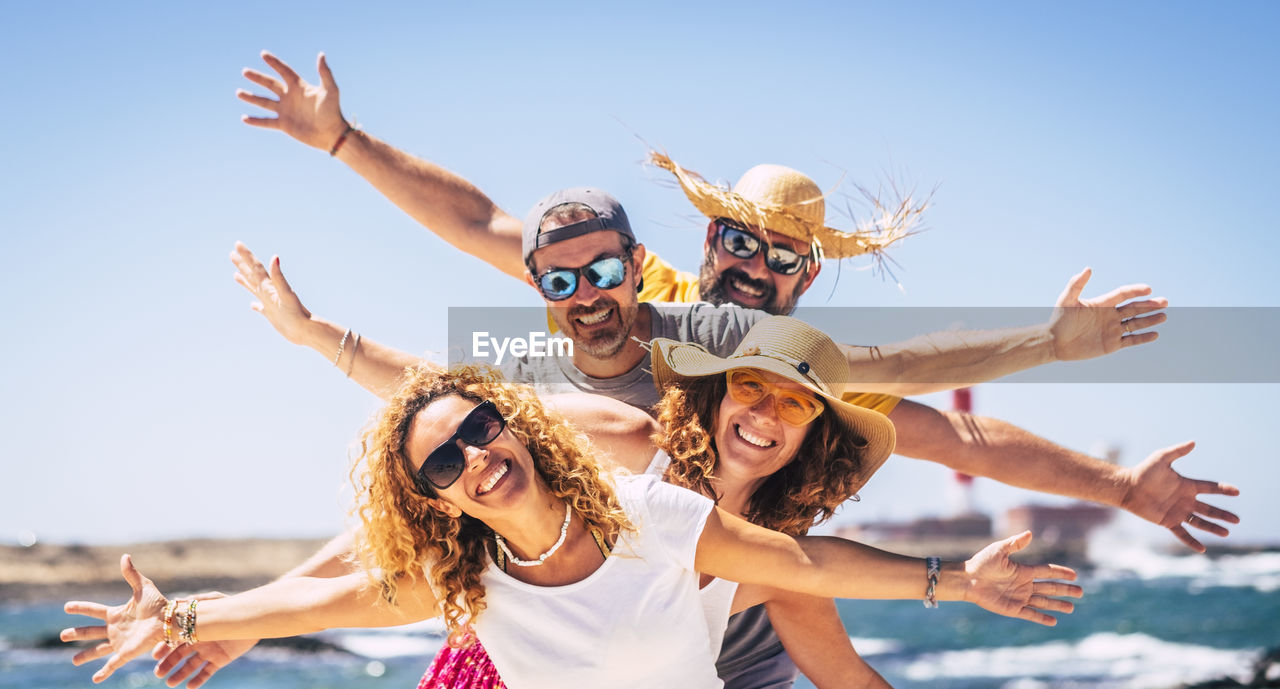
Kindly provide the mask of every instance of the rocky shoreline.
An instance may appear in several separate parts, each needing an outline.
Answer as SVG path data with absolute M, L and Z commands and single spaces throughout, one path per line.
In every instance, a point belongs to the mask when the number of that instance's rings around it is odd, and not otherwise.
M 163 592 L 239 591 L 268 582 L 306 559 L 326 542 L 322 539 L 185 539 L 187 540 L 100 545 L 76 545 L 37 544 L 29 547 L 0 546 L 0 602 L 32 602 L 81 598 L 107 600 L 129 596 L 129 588 L 120 575 L 119 562 L 121 554 L 129 553 L 141 572 L 155 581 Z

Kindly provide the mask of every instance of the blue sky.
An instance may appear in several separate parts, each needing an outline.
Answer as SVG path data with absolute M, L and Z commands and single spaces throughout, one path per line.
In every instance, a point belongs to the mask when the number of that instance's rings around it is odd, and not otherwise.
M 802 304 L 902 306 L 1048 306 L 1071 274 L 1088 265 L 1096 272 L 1089 294 L 1143 280 L 1178 306 L 1280 306 L 1274 281 L 1280 148 L 1276 34 L 1280 7 L 1272 3 L 977 3 L 646 5 L 482 3 L 464 8 L 388 3 L 372 8 L 335 3 L 264 5 L 232 2 L 196 7 L 165 3 L 14 6 L 7 11 L 0 56 L 7 92 L 0 194 L 5 336 L 0 347 L 6 478 L 0 485 L 0 541 L 29 530 L 54 541 L 108 541 L 192 535 L 322 535 L 340 528 L 348 444 L 378 404 L 314 353 L 286 344 L 251 310 L 226 257 L 236 239 L 264 255 L 276 253 L 308 307 L 381 341 L 415 352 L 443 347 L 446 306 L 537 305 L 536 293 L 436 240 L 339 163 L 280 134 L 241 125 L 240 70 L 269 48 L 314 81 L 315 54 L 325 50 L 342 89 L 344 112 L 385 140 L 464 174 L 517 216 L 550 190 L 589 183 L 620 197 L 648 247 L 690 270 L 699 258 L 701 230 L 690 204 L 656 170 L 640 166 L 648 142 L 711 179 L 733 180 L 753 164 L 772 161 L 805 170 L 825 188 L 897 177 L 936 191 L 926 231 L 894 250 L 901 287 L 866 272 L 828 268 Z M 1200 447 L 1176 466 L 1191 475 L 1235 482 L 1245 495 L 1217 502 L 1241 513 L 1240 539 L 1280 541 L 1280 507 L 1267 493 L 1280 480 L 1269 441 L 1276 385 L 994 385 L 978 388 L 976 407 L 1082 451 L 1114 443 L 1133 464 L 1153 449 L 1195 437 Z M 902 517 L 942 510 L 947 471 L 895 459 L 845 516 Z M 979 482 L 979 497 L 992 509 L 1026 501 L 1030 495 Z

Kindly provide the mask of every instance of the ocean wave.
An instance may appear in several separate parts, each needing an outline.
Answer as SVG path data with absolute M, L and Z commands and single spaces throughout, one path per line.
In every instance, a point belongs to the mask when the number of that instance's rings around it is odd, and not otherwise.
M 850 637 L 851 642 L 860 655 L 866 657 L 899 653 L 906 649 L 905 644 L 898 640 L 879 638 L 872 638 Z
M 1004 689 L 1029 689 L 1075 685 L 1085 682 L 1090 686 L 1118 689 L 1157 689 L 1224 676 L 1245 680 L 1258 650 L 1229 650 L 1169 642 L 1142 634 L 1096 633 L 1077 641 L 1058 641 L 1028 646 L 983 648 L 925 653 L 904 662 L 898 671 L 912 681 L 935 682 L 945 679 L 976 678 L 1009 679 Z
M 321 635 L 324 639 L 354 654 L 371 659 L 384 659 L 409 656 L 429 657 L 434 655 L 444 641 L 445 628 L 438 618 L 406 625 L 380 629 L 355 629 L 332 630 Z
M 443 642 L 441 638 L 422 635 L 390 635 L 343 634 L 334 636 L 332 640 L 343 648 L 357 655 L 371 659 L 384 659 L 409 656 L 413 656 L 429 658 L 437 652 Z
M 1145 580 L 1168 579 L 1189 579 L 1188 588 L 1192 591 L 1215 587 L 1251 588 L 1263 593 L 1269 593 L 1280 589 L 1280 552 L 1267 552 L 1211 557 L 1200 555 L 1171 555 L 1136 547 L 1132 543 L 1122 544 L 1103 538 L 1091 541 L 1088 553 L 1089 560 L 1098 568 L 1091 576 L 1099 580 L 1134 578 Z

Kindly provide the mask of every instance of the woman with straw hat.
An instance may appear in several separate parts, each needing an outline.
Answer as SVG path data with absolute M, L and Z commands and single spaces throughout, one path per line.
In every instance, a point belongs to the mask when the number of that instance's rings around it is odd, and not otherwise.
M 161 642 L 286 636 L 338 626 L 386 626 L 442 615 L 453 642 L 464 643 L 471 632 L 486 641 L 499 667 L 519 687 L 602 686 L 718 687 L 708 629 L 697 602 L 698 572 L 742 582 L 762 592 L 775 585 L 809 594 L 888 598 L 915 598 L 927 564 L 838 539 L 798 539 L 752 525 L 715 506 L 707 497 L 642 475 L 613 477 L 603 471 L 587 438 L 546 409 L 528 387 L 504 382 L 495 374 L 468 367 L 444 373 L 423 367 L 415 371 L 361 439 L 363 471 L 356 478 L 365 570 L 344 577 L 282 580 L 236 596 L 210 600 L 170 601 L 124 557 L 120 567 L 135 594 L 121 607 L 71 601 L 66 611 L 102 619 L 105 625 L 64 629 L 63 640 L 106 640 L 76 656 L 77 663 L 112 655 L 93 679 L 102 681 L 131 658 Z M 1054 565 L 1031 567 L 1010 562 L 1007 544 L 993 544 L 966 563 L 929 564 L 929 595 L 939 599 L 968 600 L 997 613 L 1037 621 L 1053 619 L 1031 607 L 1068 612 L 1071 604 L 1046 597 L 1081 594 L 1078 587 L 1037 578 L 1074 578 L 1074 571 Z M 883 428 L 866 439 L 869 446 L 892 442 L 892 432 Z
M 894 428 L 884 415 L 840 400 L 848 378 L 840 351 L 827 335 L 792 317 L 771 317 L 755 325 L 732 355 L 718 358 L 696 344 L 660 339 L 652 341 L 654 383 L 664 391 L 657 422 L 619 402 L 581 394 L 573 404 L 558 403 L 575 424 L 588 429 L 596 444 L 610 448 L 640 448 L 614 458 L 635 471 L 654 474 L 716 500 L 718 507 L 756 524 L 797 537 L 832 515 L 835 509 L 858 491 L 893 451 Z M 762 618 L 764 602 L 784 626 L 787 619 L 804 624 L 801 646 L 805 674 L 819 686 L 888 686 L 853 650 L 830 602 L 704 576 L 699 594 L 717 655 L 722 645 L 734 647 L 737 656 L 755 660 L 741 667 L 718 667 L 721 680 L 752 686 L 790 686 L 797 670 L 772 634 L 759 632 L 759 624 L 745 623 L 726 636 L 729 614 L 752 608 Z M 480 644 L 460 648 L 443 647 L 419 687 L 426 688 L 464 687 L 468 689 L 499 686 L 497 673 Z M 1025 545 L 1027 534 L 1000 545 L 1007 552 Z M 919 572 L 918 589 L 922 595 L 927 588 L 924 572 Z M 636 424 L 618 423 L 618 418 L 630 412 Z M 813 609 L 826 614 L 815 622 Z M 1044 616 L 1026 618 L 1048 624 Z

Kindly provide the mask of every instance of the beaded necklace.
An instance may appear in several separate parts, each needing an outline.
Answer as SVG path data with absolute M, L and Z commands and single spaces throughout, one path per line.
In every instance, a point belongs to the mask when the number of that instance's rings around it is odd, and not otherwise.
M 494 532 L 495 540 L 498 547 L 510 562 L 522 567 L 537 566 L 541 565 L 562 546 L 566 538 L 568 528 L 571 518 L 571 509 L 567 502 L 565 518 L 560 530 L 560 537 L 551 548 L 532 560 L 523 560 L 514 555 L 508 547 L 500 534 Z

